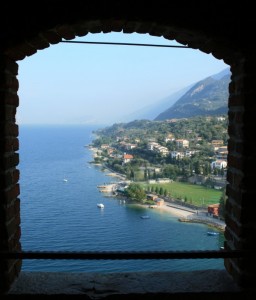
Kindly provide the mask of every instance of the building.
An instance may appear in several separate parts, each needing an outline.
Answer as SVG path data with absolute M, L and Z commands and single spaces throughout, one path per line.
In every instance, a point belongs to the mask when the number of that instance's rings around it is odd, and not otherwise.
M 148 150 L 153 151 L 154 151 L 157 146 L 159 146 L 159 144 L 155 142 L 149 142 L 147 146 Z
M 217 120 L 220 121 L 225 121 L 226 119 L 227 118 L 223 116 L 221 117 L 217 117 Z
M 158 197 L 157 195 L 153 194 L 147 194 L 147 200 L 151 200 L 155 201 Z
M 185 139 L 177 139 L 176 142 L 177 147 L 180 148 L 189 148 L 189 141 Z
M 216 155 L 217 159 L 222 160 L 227 160 L 228 152 L 227 146 L 222 146 L 216 149 Z
M 159 183 L 168 183 L 173 182 L 173 180 L 169 178 L 158 178 L 155 180 Z
M 186 150 L 185 152 L 185 156 L 188 157 L 190 157 L 196 153 L 200 152 L 198 151 L 200 150 Z
M 221 169 L 225 169 L 227 166 L 227 161 L 225 160 L 215 160 L 217 161 L 213 161 L 211 164 L 211 169 L 216 169 L 214 168 L 221 170 Z
M 155 151 L 159 153 L 163 156 L 166 157 L 169 153 L 169 151 L 167 147 L 161 146 L 159 146 L 155 148 Z
M 213 205 L 209 205 L 207 210 L 209 215 L 215 216 L 218 217 L 219 215 L 219 206 L 221 205 L 217 204 L 211 204 Z
M 126 150 L 131 150 L 137 147 L 137 144 L 127 143 L 124 145 Z
M 129 154 L 126 154 L 126 152 L 123 156 L 123 162 L 124 164 L 128 163 L 134 158 L 133 155 Z
M 185 153 L 180 151 L 172 151 L 170 152 L 171 158 L 177 159 L 181 159 L 185 157 Z
M 211 145 L 215 148 L 213 149 L 221 147 L 223 145 L 224 141 L 222 140 L 212 140 L 211 143 Z
M 157 198 L 154 200 L 157 206 L 158 207 L 159 207 L 163 206 L 165 202 L 164 199 L 160 198 Z
M 171 133 L 170 133 L 166 136 L 165 140 L 165 144 L 166 143 L 170 141 L 174 141 L 175 139 L 173 134 Z

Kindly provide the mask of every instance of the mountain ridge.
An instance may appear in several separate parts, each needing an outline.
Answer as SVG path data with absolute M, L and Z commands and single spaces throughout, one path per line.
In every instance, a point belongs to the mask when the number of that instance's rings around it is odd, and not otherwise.
M 187 118 L 195 116 L 213 115 L 222 114 L 226 114 L 228 110 L 228 85 L 230 81 L 230 75 L 231 77 L 230 69 L 226 68 L 220 72 L 212 75 L 196 83 L 182 96 L 173 104 L 170 107 L 159 114 L 157 116 L 154 120 L 158 121 L 163 120 L 175 118 Z

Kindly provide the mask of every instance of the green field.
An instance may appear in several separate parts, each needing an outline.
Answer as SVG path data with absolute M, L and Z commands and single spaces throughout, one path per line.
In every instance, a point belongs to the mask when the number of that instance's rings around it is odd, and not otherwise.
M 164 183 L 148 184 L 144 183 L 143 186 L 146 190 L 149 186 L 157 187 L 155 186 L 161 187 L 165 190 L 166 188 L 168 195 L 169 195 L 173 198 L 186 200 L 186 202 L 197 206 L 206 206 L 210 204 L 220 203 L 219 202 L 220 198 L 222 195 L 222 191 L 212 189 L 204 187 L 199 185 L 195 185 L 187 183 L 176 182 L 172 182 L 170 183 Z

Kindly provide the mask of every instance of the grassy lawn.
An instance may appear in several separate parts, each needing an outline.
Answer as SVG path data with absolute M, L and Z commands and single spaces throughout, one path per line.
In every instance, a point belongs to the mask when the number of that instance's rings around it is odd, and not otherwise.
M 157 187 L 155 186 L 161 187 L 165 190 L 166 189 L 168 194 L 172 197 L 177 199 L 186 199 L 188 204 L 189 203 L 199 206 L 206 206 L 210 204 L 220 203 L 219 202 L 219 200 L 222 194 L 222 191 L 207 188 L 199 185 L 195 185 L 187 183 L 176 182 L 172 182 L 170 183 L 165 183 L 148 184 L 144 183 L 143 186 L 146 190 L 149 186 Z

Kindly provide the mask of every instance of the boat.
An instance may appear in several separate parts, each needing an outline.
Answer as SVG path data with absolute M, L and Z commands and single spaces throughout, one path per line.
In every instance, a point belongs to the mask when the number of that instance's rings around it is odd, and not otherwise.
M 101 208 L 104 208 L 104 204 L 100 203 L 99 204 L 98 202 L 97 207 Z
M 64 182 L 68 182 L 68 179 L 64 178 L 63 180 Z
M 149 219 L 149 216 L 147 215 L 142 215 L 141 218 L 144 219 Z
M 219 235 L 219 232 L 211 231 L 209 231 L 208 230 L 207 235 L 214 236 Z

